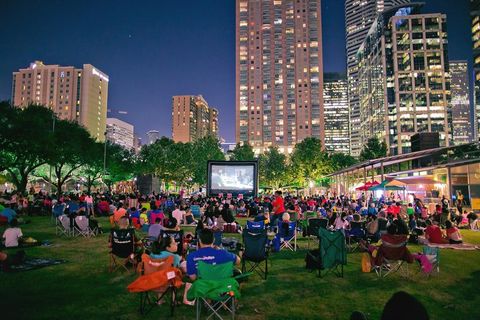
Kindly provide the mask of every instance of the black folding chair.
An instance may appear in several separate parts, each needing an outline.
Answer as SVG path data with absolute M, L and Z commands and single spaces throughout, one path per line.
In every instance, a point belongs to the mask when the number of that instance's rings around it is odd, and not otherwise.
M 309 218 L 307 222 L 306 234 L 305 234 L 307 238 L 307 248 L 309 248 L 310 240 L 313 236 L 313 238 L 318 240 L 319 238 L 319 229 L 322 228 L 327 228 L 328 223 L 328 219 L 320 218 Z
M 266 280 L 268 273 L 268 258 L 269 254 L 268 239 L 266 230 L 259 232 L 252 232 L 247 229 L 243 230 L 242 237 L 244 246 L 244 250 L 242 258 L 242 273 L 251 272 L 255 272 Z M 261 265 L 265 260 L 265 266 L 263 269 Z
M 110 262 L 109 271 L 112 272 L 116 270 L 121 267 L 128 271 L 127 263 L 131 263 L 135 271 L 136 261 L 134 254 L 135 252 L 135 233 L 133 229 L 111 229 L 111 243 L 112 245 L 110 253 Z

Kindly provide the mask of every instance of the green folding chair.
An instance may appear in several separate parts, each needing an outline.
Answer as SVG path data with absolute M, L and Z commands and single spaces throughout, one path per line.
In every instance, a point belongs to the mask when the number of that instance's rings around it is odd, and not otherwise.
M 332 231 L 322 228 L 319 229 L 320 245 L 320 255 L 322 266 L 318 271 L 318 276 L 321 277 L 331 272 L 339 277 L 343 277 L 343 267 L 347 262 L 346 246 L 344 234 L 340 231 Z M 325 270 L 325 272 L 322 276 L 322 270 Z
M 237 279 L 247 276 L 242 274 L 241 276 L 233 277 L 233 262 L 229 262 L 215 265 L 199 261 L 197 267 L 197 273 L 198 279 L 194 281 L 190 289 L 187 294 L 187 299 L 191 300 L 195 299 L 196 311 L 196 319 L 200 319 L 202 306 L 205 306 L 209 312 L 207 319 L 214 317 L 219 319 L 223 319 L 221 312 L 223 308 L 234 320 L 235 316 L 235 300 L 240 297 L 239 282 L 238 284 Z

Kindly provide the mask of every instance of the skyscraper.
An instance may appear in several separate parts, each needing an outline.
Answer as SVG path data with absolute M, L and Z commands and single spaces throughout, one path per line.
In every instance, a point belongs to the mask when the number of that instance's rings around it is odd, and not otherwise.
M 468 65 L 467 61 L 449 61 L 449 67 L 451 79 L 451 104 L 453 135 L 453 143 L 457 145 L 471 142 L 473 139 L 473 129 L 471 123 L 469 88 Z
M 106 123 L 107 140 L 113 143 L 121 146 L 128 150 L 134 149 L 134 126 L 126 122 L 116 118 L 107 118 Z
M 281 152 L 291 152 L 295 144 L 307 137 L 317 137 L 324 143 L 322 38 L 321 19 L 321 4 L 319 0 L 236 0 L 236 141 L 251 144 L 255 152 L 259 153 L 270 146 L 278 146 Z
M 160 139 L 160 135 L 159 131 L 155 130 L 151 130 L 146 133 L 148 140 L 148 144 L 152 144 L 155 143 L 156 140 Z
M 449 146 L 451 141 L 450 85 L 448 70 L 446 15 L 437 13 L 420 15 L 422 4 L 416 3 L 386 10 L 377 17 L 358 52 L 358 70 L 360 111 L 361 119 L 360 123 L 361 143 L 365 144 L 369 138 L 375 136 L 386 142 L 391 155 L 411 152 L 410 136 L 418 132 L 439 132 L 440 146 Z
M 346 78 L 344 74 L 332 73 L 326 73 L 324 76 L 324 88 L 323 92 L 325 124 L 325 150 L 332 152 L 340 152 L 346 154 L 350 154 L 349 121 L 349 110 L 347 92 L 348 90 Z
M 176 142 L 191 142 L 198 138 L 201 138 L 209 135 L 218 136 L 218 110 L 209 106 L 205 99 L 200 95 L 197 96 L 189 95 L 183 96 L 173 96 L 172 101 L 172 139 Z
M 13 73 L 12 90 L 12 101 L 15 106 L 22 107 L 32 103 L 43 105 L 52 109 L 60 119 L 75 121 L 84 126 L 90 133 L 93 138 L 103 142 L 105 136 L 109 77 L 91 64 L 84 64 L 82 69 L 71 66 L 46 65 L 41 61 L 35 61 L 28 67 Z
M 471 18 L 472 24 L 471 22 L 473 53 L 474 82 L 474 139 L 479 141 L 480 137 L 480 0 L 471 0 L 470 11 Z
M 397 5 L 408 4 L 411 0 L 345 0 L 346 37 L 347 67 L 348 93 L 350 113 L 350 123 L 351 155 L 358 156 L 361 150 L 360 123 L 360 103 L 358 93 L 358 67 L 357 52 L 360 46 L 365 39 L 367 34 L 378 14 L 389 8 Z

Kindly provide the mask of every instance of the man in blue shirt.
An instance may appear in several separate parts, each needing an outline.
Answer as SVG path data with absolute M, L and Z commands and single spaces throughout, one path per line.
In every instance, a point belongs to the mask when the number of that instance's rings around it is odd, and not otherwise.
M 238 265 L 240 262 L 240 258 L 234 254 L 224 250 L 214 248 L 213 244 L 214 242 L 214 236 L 213 232 L 209 229 L 204 229 L 200 232 L 199 239 L 199 244 L 200 248 L 198 250 L 191 253 L 187 256 L 187 273 L 191 280 L 195 280 L 197 275 L 197 262 L 200 260 L 210 264 L 219 264 L 229 262 L 233 262 Z

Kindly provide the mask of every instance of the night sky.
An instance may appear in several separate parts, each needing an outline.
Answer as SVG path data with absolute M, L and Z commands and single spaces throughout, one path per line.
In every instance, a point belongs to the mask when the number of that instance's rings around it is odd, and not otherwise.
M 171 136 L 171 97 L 175 95 L 202 94 L 209 104 L 218 108 L 220 112 L 220 135 L 229 142 L 234 141 L 235 105 L 235 0 L 134 1 L 112 0 L 95 1 L 25 0 L 0 0 L 0 100 L 10 100 L 12 72 L 25 67 L 35 60 L 42 60 L 46 64 L 72 65 L 78 67 L 85 63 L 90 63 L 109 75 L 109 117 L 116 117 L 134 124 L 136 132 L 146 141 L 145 132 L 154 129 L 166 136 Z M 447 14 L 449 41 L 449 59 L 468 60 L 471 68 L 471 53 L 469 0 L 426 0 L 425 12 L 441 12 Z M 345 72 L 344 0 L 323 0 L 323 43 L 325 72 Z M 125 110 L 129 114 L 118 114 Z

